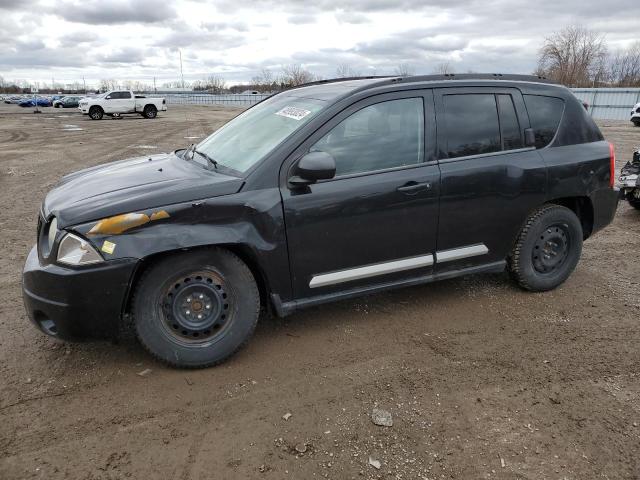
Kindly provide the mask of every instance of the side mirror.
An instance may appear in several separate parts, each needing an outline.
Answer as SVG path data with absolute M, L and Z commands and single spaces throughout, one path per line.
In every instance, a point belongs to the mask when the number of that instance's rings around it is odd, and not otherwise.
M 110 94 L 109 96 L 106 96 L 105 99 L 107 100 L 111 99 L 111 98 Z
M 295 175 L 288 180 L 291 185 L 300 186 L 312 184 L 320 180 L 332 179 L 335 175 L 336 169 L 335 159 L 329 154 L 325 152 L 319 151 L 308 153 L 301 158 L 294 169 Z
M 536 142 L 534 129 L 530 128 L 526 128 L 524 131 L 525 141 L 525 146 L 528 147 L 534 147 Z

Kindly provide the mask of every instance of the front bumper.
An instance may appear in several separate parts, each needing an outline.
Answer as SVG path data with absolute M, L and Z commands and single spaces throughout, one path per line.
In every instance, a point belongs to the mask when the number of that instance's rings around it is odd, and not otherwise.
M 69 340 L 77 340 L 87 338 L 108 338 L 117 335 L 119 321 L 136 264 L 136 259 L 110 261 L 89 267 L 76 269 L 63 267 L 55 264 L 41 265 L 34 245 L 28 256 L 24 267 L 22 283 L 24 304 L 30 320 L 42 331 L 50 335 Z

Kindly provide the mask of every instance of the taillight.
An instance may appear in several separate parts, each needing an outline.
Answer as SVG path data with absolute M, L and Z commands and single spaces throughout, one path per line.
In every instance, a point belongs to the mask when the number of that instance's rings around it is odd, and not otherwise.
M 613 188 L 615 183 L 615 151 L 613 143 L 609 143 L 610 159 L 610 180 L 609 184 L 611 188 Z

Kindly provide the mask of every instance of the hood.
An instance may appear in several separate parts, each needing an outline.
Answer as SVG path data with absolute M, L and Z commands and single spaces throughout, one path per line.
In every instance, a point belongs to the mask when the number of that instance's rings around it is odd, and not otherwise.
M 130 159 L 111 163 L 79 171 L 66 176 L 48 193 L 43 204 L 43 214 L 47 217 L 55 215 L 61 228 L 114 215 L 174 204 L 236 193 L 243 185 L 242 179 L 206 169 L 199 165 L 184 160 L 172 153 Z

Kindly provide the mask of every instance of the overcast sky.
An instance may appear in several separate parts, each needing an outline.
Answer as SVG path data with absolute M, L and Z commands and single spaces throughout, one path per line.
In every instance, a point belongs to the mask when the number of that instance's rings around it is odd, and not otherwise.
M 298 63 L 325 77 L 334 76 L 337 64 L 348 64 L 360 74 L 391 74 L 399 64 L 410 64 L 415 73 L 432 73 L 440 63 L 448 62 L 456 72 L 474 71 L 514 73 L 531 73 L 536 65 L 537 52 L 545 36 L 567 25 L 578 24 L 603 33 L 611 49 L 623 47 L 640 38 L 640 0 L 315 0 L 311 2 L 280 0 L 224 0 L 212 2 L 173 0 L 94 0 L 74 1 L 0 0 L 0 75 L 7 80 L 52 81 L 68 83 L 86 78 L 89 84 L 105 78 L 151 81 L 155 75 L 159 83 L 180 79 L 179 48 L 182 52 L 185 80 L 194 80 L 210 74 L 220 75 L 230 83 L 249 81 L 263 66 L 278 71 L 283 64 Z

